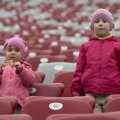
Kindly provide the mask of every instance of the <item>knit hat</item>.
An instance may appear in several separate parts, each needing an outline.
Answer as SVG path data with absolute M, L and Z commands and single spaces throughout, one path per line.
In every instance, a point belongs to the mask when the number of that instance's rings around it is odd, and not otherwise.
M 103 18 L 109 22 L 111 30 L 110 28 L 111 31 L 114 27 L 114 19 L 112 15 L 108 10 L 104 9 L 98 9 L 93 13 L 91 22 L 90 26 L 91 30 L 93 30 L 93 26 L 96 20 L 102 18 Z
M 9 48 L 7 47 L 14 46 L 18 47 L 22 54 L 22 56 L 25 56 L 27 49 L 27 44 L 22 38 L 16 37 L 14 37 L 9 39 L 5 42 L 4 47 L 5 51 L 6 50 Z

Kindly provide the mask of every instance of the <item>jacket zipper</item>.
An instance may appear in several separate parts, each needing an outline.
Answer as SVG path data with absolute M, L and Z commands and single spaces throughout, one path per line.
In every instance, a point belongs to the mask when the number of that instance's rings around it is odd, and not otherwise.
M 104 41 L 100 40 L 100 53 L 101 51 L 100 56 L 100 77 L 102 77 L 102 52 L 103 42 Z
M 102 76 L 102 52 L 103 42 L 104 41 L 100 40 L 100 75 L 99 73 L 101 79 Z M 99 92 L 102 93 L 101 87 L 101 83 L 97 84 L 99 85 Z
M 12 75 L 12 70 L 10 71 L 10 80 Z M 12 68 L 11 68 L 12 69 Z

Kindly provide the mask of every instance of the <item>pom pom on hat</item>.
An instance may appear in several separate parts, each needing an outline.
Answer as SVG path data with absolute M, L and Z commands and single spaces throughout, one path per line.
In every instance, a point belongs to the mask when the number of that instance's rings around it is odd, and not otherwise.
M 108 21 L 110 25 L 111 30 L 110 28 L 111 31 L 114 27 L 114 19 L 111 13 L 106 9 L 98 9 L 93 13 L 91 22 L 90 26 L 91 30 L 95 29 L 93 27 L 96 20 L 102 18 Z
M 5 42 L 4 47 L 4 49 L 7 50 L 10 46 L 14 46 L 18 47 L 21 52 L 23 56 L 25 56 L 27 49 L 27 44 L 22 38 L 16 37 L 14 37 L 9 39 Z

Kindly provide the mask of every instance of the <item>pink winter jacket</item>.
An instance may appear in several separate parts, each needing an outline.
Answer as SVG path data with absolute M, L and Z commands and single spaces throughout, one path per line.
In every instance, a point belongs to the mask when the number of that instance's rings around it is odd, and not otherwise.
M 114 36 L 111 37 L 104 40 L 101 40 L 97 38 L 93 38 L 88 42 L 84 44 L 80 47 L 80 53 L 76 67 L 76 69 L 72 83 L 70 85 L 70 89 L 73 95 L 82 95 L 83 89 L 84 91 L 84 93 L 88 93 L 105 94 L 120 94 L 120 44 Z
M 21 62 L 23 67 L 23 71 L 19 74 L 16 74 L 16 69 L 15 67 L 7 66 L 3 68 L 3 72 L 1 76 L 0 74 L 0 96 L 16 96 L 18 100 L 18 102 L 22 107 L 24 99 L 29 96 L 28 87 L 30 87 L 33 83 L 35 79 L 35 77 L 30 65 L 29 64 L 25 62 Z

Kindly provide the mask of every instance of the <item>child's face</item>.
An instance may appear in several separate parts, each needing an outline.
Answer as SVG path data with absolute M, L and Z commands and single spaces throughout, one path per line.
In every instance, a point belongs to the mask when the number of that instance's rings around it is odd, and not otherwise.
M 20 50 L 15 46 L 10 46 L 6 51 L 6 56 L 7 60 L 9 60 L 18 61 L 22 59 L 22 55 Z
M 110 25 L 108 21 L 104 19 L 99 19 L 95 21 L 94 26 L 94 30 L 93 30 L 95 35 L 99 37 L 105 37 L 110 35 Z

